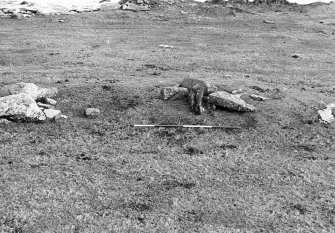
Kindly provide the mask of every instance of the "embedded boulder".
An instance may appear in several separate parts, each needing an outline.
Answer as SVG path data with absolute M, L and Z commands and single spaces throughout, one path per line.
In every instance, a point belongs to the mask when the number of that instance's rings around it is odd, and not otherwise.
M 249 104 L 248 104 L 237 95 L 233 95 L 228 93 L 224 91 L 220 91 L 213 93 L 208 96 L 210 103 L 230 110 L 237 111 L 246 112 L 255 111 L 256 109 L 255 107 Z
M 29 94 L 25 93 L 21 93 L 19 94 L 11 95 L 3 97 L 0 97 L 0 118 L 6 118 L 15 121 L 30 121 L 28 122 L 42 121 L 46 120 L 46 116 L 38 106 L 35 101 Z

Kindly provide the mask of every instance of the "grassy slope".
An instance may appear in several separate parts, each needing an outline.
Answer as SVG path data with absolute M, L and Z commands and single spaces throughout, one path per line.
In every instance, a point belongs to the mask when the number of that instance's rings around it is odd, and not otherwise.
M 324 126 L 316 122 L 316 111 L 334 99 L 334 25 L 318 23 L 334 16 L 323 7 L 322 16 L 307 8 L 297 11 L 269 12 L 265 9 L 253 9 L 256 14 L 237 13 L 235 18 L 226 10 L 193 6 L 181 8 L 173 6 L 143 14 L 122 11 L 89 13 L 72 16 L 51 16 L 31 19 L 27 21 L 1 20 L 0 45 L 0 85 L 20 81 L 33 82 L 46 86 L 59 86 L 58 108 L 70 117 L 66 123 L 14 124 L 0 127 L 0 217 L 0 223 L 4 231 L 29 232 L 277 232 L 328 232 L 334 229 L 335 220 L 334 191 L 334 128 Z M 241 114 L 219 110 L 213 115 L 196 116 L 190 113 L 185 101 L 164 102 L 158 98 L 160 87 L 177 84 L 186 76 L 205 79 L 225 89 L 243 88 L 253 93 L 259 93 L 249 87 L 255 85 L 269 90 L 261 94 L 272 99 L 261 103 L 248 100 L 260 110 L 255 113 Z M 177 129 L 134 129 L 127 126 L 135 123 L 166 123 L 239 125 L 243 129 L 236 131 Z M 82 111 L 86 107 L 98 107 L 103 114 L 96 119 L 84 119 Z M 173 50 L 159 48 L 159 44 L 175 45 Z M 277 21 L 275 25 L 262 23 L 264 19 Z M 291 58 L 290 53 L 300 53 L 300 59 Z M 199 13 L 180 14 L 180 9 Z M 63 24 L 58 22 L 59 18 L 66 20 Z

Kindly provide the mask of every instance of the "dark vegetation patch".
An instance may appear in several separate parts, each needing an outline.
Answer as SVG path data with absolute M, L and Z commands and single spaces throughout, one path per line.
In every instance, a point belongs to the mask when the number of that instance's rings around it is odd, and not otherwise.
M 200 223 L 202 223 L 204 221 L 204 217 L 205 215 L 202 211 L 194 210 L 186 210 L 188 211 L 184 211 L 180 217 L 179 216 L 178 221 L 183 222 Z
M 145 64 L 142 66 L 148 69 L 154 69 L 156 70 L 167 71 L 171 69 L 170 67 L 160 65 L 152 64 Z M 137 70 L 141 70 L 141 68 L 140 68 Z
M 99 85 L 92 87 L 77 87 L 61 91 L 60 96 L 62 96 L 62 100 L 60 101 L 65 109 L 70 109 L 76 113 L 76 115 L 81 117 L 83 115 L 82 111 L 86 108 L 93 107 L 98 108 L 107 115 L 113 116 L 117 112 L 122 112 L 127 110 L 136 108 L 144 104 L 146 97 L 140 94 L 138 90 L 130 89 L 127 87 L 120 85 L 106 85 L 100 86 Z M 80 99 L 80 104 L 77 103 Z
M 222 148 L 224 150 L 232 149 L 236 149 L 239 147 L 233 144 L 223 144 L 219 146 L 221 147 L 219 148 Z
M 299 214 L 304 215 L 310 212 L 308 208 L 306 208 L 308 207 L 304 205 L 299 203 L 292 203 L 287 206 L 289 212 L 290 211 L 297 211 Z
M 298 150 L 301 150 L 309 152 L 315 152 L 317 149 L 317 145 L 309 144 L 299 144 L 294 147 Z
M 195 146 L 187 146 L 185 149 L 185 153 L 191 155 L 203 154 L 204 153 L 203 150 Z
M 126 206 L 131 209 L 139 212 L 150 211 L 152 210 L 152 207 L 149 205 L 145 203 L 133 202 L 131 202 Z
M 192 182 L 184 181 L 180 181 L 173 179 L 171 180 L 166 180 L 162 182 L 163 189 L 167 191 L 177 188 L 181 188 L 190 189 L 196 186 L 196 184 Z
M 93 158 L 89 155 L 88 155 L 85 153 L 80 153 L 82 154 L 78 154 L 75 158 L 77 162 L 81 162 L 80 161 L 84 162 L 88 162 L 92 160 Z

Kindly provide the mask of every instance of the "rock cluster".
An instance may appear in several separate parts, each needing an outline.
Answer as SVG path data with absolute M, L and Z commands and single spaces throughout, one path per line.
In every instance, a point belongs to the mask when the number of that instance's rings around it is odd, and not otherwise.
M 148 0 L 125 0 L 120 2 L 121 6 L 121 9 L 126 10 L 135 11 L 149 11 L 150 5 L 150 1 Z
M 9 8 L 0 8 L 0 18 L 8 18 L 19 19 L 28 18 L 33 16 L 38 13 L 38 9 L 28 5 L 26 6 L 17 7 Z
M 0 118 L 2 122 L 13 121 L 36 122 L 40 121 L 44 121 L 48 119 L 55 119 L 55 116 L 59 116 L 61 113 L 61 111 L 53 109 L 57 101 L 50 98 L 56 96 L 58 92 L 58 88 L 43 88 L 36 85 L 32 83 L 27 83 L 21 82 L 13 84 L 7 85 L 0 88 Z M 61 118 L 67 118 L 65 115 Z
M 121 6 L 113 0 L 91 0 L 73 1 L 75 0 L 70 1 L 48 0 L 49 1 L 41 0 L 29 0 L 25 1 L 17 0 L 0 0 L 0 18 L 10 18 L 21 19 L 31 17 L 36 15 L 57 14 L 69 14 L 76 13 L 93 11 L 97 11 L 101 9 L 118 8 Z
M 254 111 L 257 109 L 253 106 L 248 104 L 238 95 L 231 94 L 225 91 L 218 91 L 218 88 L 208 82 L 202 80 L 187 78 L 185 78 L 179 86 L 171 87 L 164 87 L 161 91 L 161 96 L 163 100 L 176 99 L 181 99 L 185 97 L 188 97 L 189 104 L 193 111 L 198 114 L 202 114 L 205 110 L 204 103 L 209 107 L 213 109 L 217 106 L 230 110 L 243 112 Z M 261 98 L 260 95 L 256 97 Z

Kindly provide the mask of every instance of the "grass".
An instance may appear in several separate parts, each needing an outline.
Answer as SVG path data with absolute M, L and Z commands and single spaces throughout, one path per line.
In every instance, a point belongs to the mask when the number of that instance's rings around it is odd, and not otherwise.
M 146 13 L 137 13 L 121 11 L 108 11 L 65 16 L 48 16 L 19 21 L 2 19 L 0 38 L 0 85 L 22 81 L 36 83 L 43 86 L 58 86 L 57 107 L 70 118 L 64 123 L 47 122 L 40 124 L 16 123 L 0 126 L 0 224 L 2 232 L 333 232 L 335 223 L 334 188 L 334 127 L 319 124 L 316 111 L 334 100 L 334 29 L 332 25 L 320 24 L 318 20 L 332 18 L 332 12 L 323 6 L 312 9 L 307 6 L 275 12 L 265 7 L 250 7 L 253 14 L 236 12 L 236 18 L 222 7 L 198 6 L 185 2 L 159 8 Z M 184 100 L 163 102 L 159 97 L 160 88 L 178 83 L 185 77 L 202 78 L 224 89 L 239 89 L 269 97 L 269 102 L 248 101 L 257 107 L 258 112 L 241 114 L 218 109 L 215 114 L 193 115 Z M 242 129 L 230 131 L 214 130 L 149 128 L 137 129 L 128 126 L 135 123 L 237 125 Z M 88 107 L 98 107 L 102 113 L 97 119 L 86 119 L 82 111 Z M 160 44 L 174 45 L 174 49 L 161 49 Z M 275 25 L 263 24 L 264 19 L 276 21 Z M 300 53 L 300 58 L 291 58 L 291 53 Z M 262 87 L 264 92 L 256 91 L 253 86 Z M 179 14 L 185 7 L 190 14 Z M 319 29 L 326 30 L 327 34 L 318 33 Z M 66 19 L 60 24 L 57 19 Z

